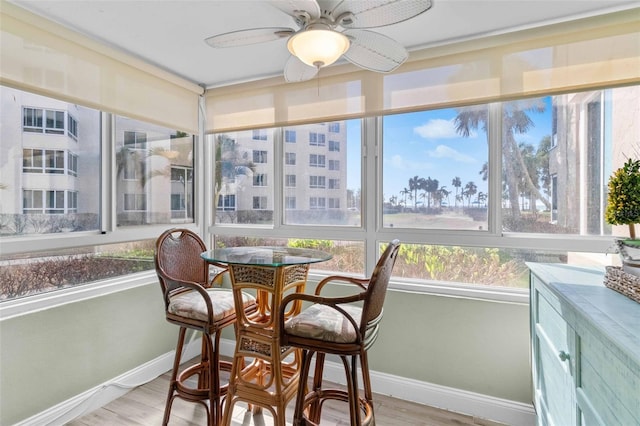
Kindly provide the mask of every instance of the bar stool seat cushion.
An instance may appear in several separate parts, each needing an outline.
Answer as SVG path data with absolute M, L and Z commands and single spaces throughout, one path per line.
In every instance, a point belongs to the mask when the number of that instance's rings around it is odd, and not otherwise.
M 188 291 L 172 297 L 169 302 L 168 311 L 172 314 L 191 319 L 203 321 L 207 321 L 208 315 L 205 301 L 201 294 L 196 291 Z M 235 313 L 235 308 L 232 290 L 220 289 L 205 289 L 211 300 L 214 316 L 213 321 L 218 321 L 226 317 Z M 243 292 L 243 299 L 244 307 L 247 307 L 256 301 L 254 296 Z
M 341 312 L 327 305 L 315 304 L 309 307 L 293 318 L 285 323 L 285 332 L 292 335 L 335 343 L 352 343 L 356 342 L 357 334 L 353 325 Z M 338 305 L 350 316 L 354 319 L 356 324 L 360 324 L 362 310 L 359 306 L 343 304 L 345 305 Z

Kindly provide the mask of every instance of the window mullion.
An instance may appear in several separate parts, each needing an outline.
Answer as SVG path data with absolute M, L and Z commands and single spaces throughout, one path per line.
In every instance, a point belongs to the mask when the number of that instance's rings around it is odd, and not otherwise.
M 502 211 L 501 207 L 502 203 L 502 140 L 503 136 L 502 127 L 502 103 L 493 103 L 488 105 L 489 111 L 489 123 L 487 130 L 487 134 L 489 154 L 489 174 L 488 183 L 490 195 L 489 200 L 488 223 L 489 233 L 496 235 L 501 235 L 502 231 Z

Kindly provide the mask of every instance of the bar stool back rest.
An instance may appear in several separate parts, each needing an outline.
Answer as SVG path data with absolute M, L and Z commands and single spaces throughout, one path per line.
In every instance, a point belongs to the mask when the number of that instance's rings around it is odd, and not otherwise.
M 370 278 L 365 279 L 336 275 L 327 277 L 319 283 L 314 294 L 291 294 L 284 299 L 281 308 L 284 311 L 289 303 L 300 301 L 312 302 L 311 306 L 281 325 L 281 344 L 303 349 L 301 372 L 294 416 L 293 425 L 313 425 L 320 424 L 322 405 L 326 400 L 332 399 L 344 401 L 349 403 L 351 425 L 356 426 L 375 423 L 373 409 L 373 402 L 368 363 L 367 351 L 373 344 L 377 338 L 379 327 L 383 314 L 383 306 L 388 285 L 400 246 L 399 240 L 393 240 L 388 245 L 379 260 Z M 347 391 L 323 388 L 322 379 L 325 354 L 339 355 L 342 360 L 347 380 Z M 354 284 L 364 291 L 350 296 L 338 297 L 321 297 L 321 292 L 325 285 L 333 281 Z M 313 389 L 307 393 L 307 382 L 313 355 L 317 355 L 313 381 Z M 364 388 L 364 398 L 358 397 L 357 362 L 359 358 Z M 361 308 L 350 305 L 356 302 L 363 302 Z
M 164 414 L 163 425 L 168 424 L 173 401 L 176 397 L 202 405 L 206 410 L 207 424 L 211 426 L 221 424 L 223 398 L 227 391 L 228 384 L 221 385 L 220 370 L 230 370 L 231 364 L 219 359 L 219 349 L 221 330 L 227 326 L 235 324 L 236 317 L 232 291 L 227 289 L 214 289 L 210 284 L 221 278 L 227 269 L 220 269 L 209 283 L 209 264 L 202 259 L 200 255 L 207 247 L 198 235 L 187 229 L 173 228 L 162 233 L 157 239 L 154 258 L 156 270 L 163 296 L 167 321 L 180 326 L 174 362 Z M 202 332 L 202 348 L 199 362 L 179 372 L 187 328 Z M 245 305 L 246 310 L 255 309 L 255 300 L 248 299 Z

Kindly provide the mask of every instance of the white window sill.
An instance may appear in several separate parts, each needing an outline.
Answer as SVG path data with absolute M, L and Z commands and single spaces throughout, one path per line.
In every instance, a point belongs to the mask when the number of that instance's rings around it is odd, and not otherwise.
M 91 283 L 7 301 L 0 303 L 0 321 L 35 312 L 102 296 L 113 293 L 151 284 L 157 284 L 157 276 L 155 271 L 151 270 Z M 427 282 L 415 279 L 391 280 L 389 287 L 389 291 L 396 291 L 450 297 L 455 297 L 506 303 L 529 304 L 529 292 L 525 289 L 521 289 L 475 285 L 455 284 L 444 282 Z M 317 282 L 329 275 L 316 272 L 309 272 L 309 281 Z
M 73 286 L 68 288 L 10 300 L 0 303 L 0 321 L 31 313 L 101 296 L 150 284 L 157 283 L 157 276 L 154 270 L 125 275 L 92 283 Z

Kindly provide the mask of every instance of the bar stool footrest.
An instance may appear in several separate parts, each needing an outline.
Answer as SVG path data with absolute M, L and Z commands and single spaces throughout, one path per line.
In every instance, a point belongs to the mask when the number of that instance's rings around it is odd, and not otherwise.
M 206 382 L 199 387 L 190 386 L 187 382 L 194 376 L 209 373 L 209 368 L 208 364 L 198 363 L 187 368 L 180 372 L 176 380 L 175 389 L 176 396 L 184 400 L 195 402 L 209 399 L 210 391 L 210 385 Z M 219 366 L 219 371 L 224 371 L 231 372 L 232 364 L 227 361 L 220 361 Z M 228 388 L 228 383 L 220 386 L 220 397 L 224 396 L 227 392 Z M 198 381 L 198 377 L 192 380 Z
M 321 390 L 312 391 L 307 394 L 304 401 L 302 418 L 304 426 L 319 426 L 319 423 L 315 423 L 309 419 L 310 411 L 314 405 L 318 409 L 317 415 L 320 416 L 322 409 L 322 404 L 328 400 L 335 400 L 349 403 L 349 395 L 347 391 L 336 389 L 319 389 Z M 374 425 L 373 408 L 370 403 L 363 398 L 359 398 L 359 407 L 361 411 L 361 426 L 365 426 Z

